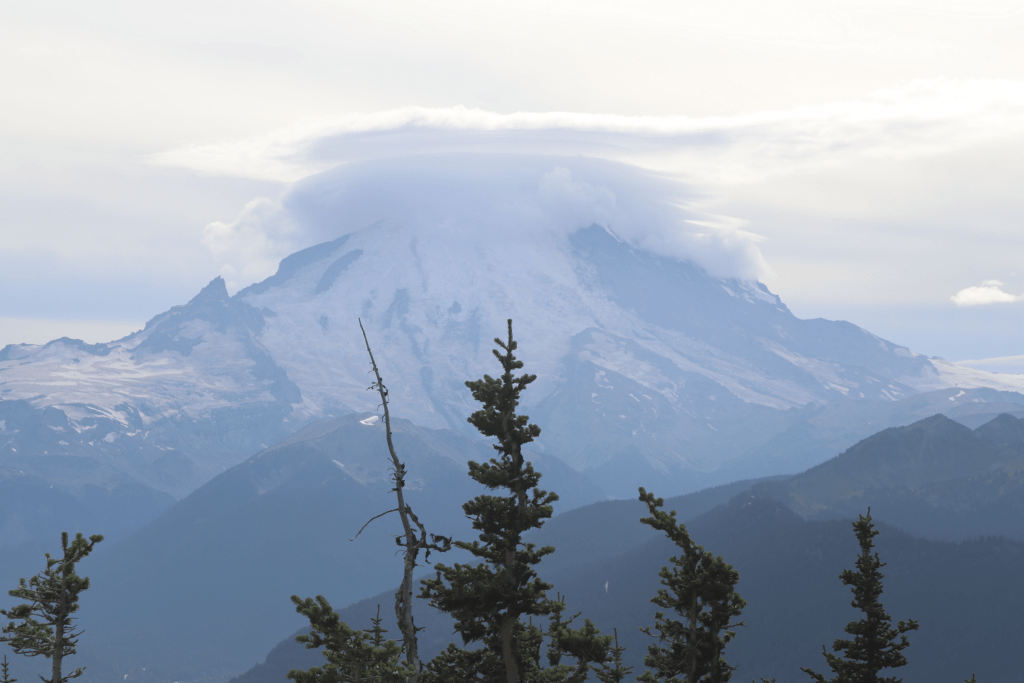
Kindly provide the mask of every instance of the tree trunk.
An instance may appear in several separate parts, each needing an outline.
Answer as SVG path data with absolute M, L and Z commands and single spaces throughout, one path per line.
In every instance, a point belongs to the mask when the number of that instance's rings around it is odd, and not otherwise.
M 690 670 L 687 679 L 688 683 L 696 683 L 696 671 L 698 655 L 696 648 L 697 630 L 698 602 L 696 592 L 694 592 L 691 608 L 690 619 L 690 639 L 689 646 L 692 652 L 691 659 Z
M 67 583 L 68 565 L 66 561 L 62 565 L 61 593 L 58 612 L 54 625 L 54 648 L 52 656 L 52 668 L 51 683 L 60 683 L 62 675 L 63 642 L 67 619 Z
M 419 671 L 418 642 L 412 612 L 412 590 L 413 572 L 415 568 L 415 555 L 411 553 L 407 547 L 405 558 L 403 580 L 396 595 L 396 604 L 395 611 L 405 646 L 407 663 L 415 667 L 416 671 L 408 678 L 409 683 L 418 683 Z M 407 534 L 407 541 L 411 538 Z
M 507 683 L 519 683 L 520 673 L 514 647 L 514 627 L 519 619 L 519 614 L 506 614 L 501 625 L 502 652 L 505 665 Z M 509 432 L 509 423 L 510 415 L 506 412 L 503 416 L 503 426 L 508 450 L 512 453 L 514 491 L 517 498 L 517 508 L 521 519 L 525 518 L 527 510 L 527 497 L 522 482 L 522 467 L 523 461 L 520 450 L 514 443 Z M 513 547 L 506 549 L 505 561 L 506 573 L 506 582 L 510 585 L 514 583 L 513 571 L 516 564 L 516 553 L 519 537 L 513 541 Z
M 412 612 L 413 606 L 412 587 L 414 570 L 419 549 L 426 544 L 426 531 L 422 531 L 424 538 L 418 540 L 410 520 L 411 511 L 405 504 L 403 491 L 405 471 L 404 466 L 398 459 L 393 443 L 387 392 L 374 359 L 367 336 L 360 320 L 359 324 L 364 337 L 382 404 L 387 443 L 394 470 L 395 489 L 405 542 L 403 580 L 396 595 L 395 610 L 396 618 L 403 638 L 406 660 L 414 669 L 414 673 L 407 679 L 409 683 L 418 683 L 421 666 L 418 654 L 418 642 Z
M 518 664 L 516 660 L 513 644 L 514 625 L 519 621 L 516 615 L 506 615 L 502 621 L 500 633 L 501 637 L 502 653 L 505 666 L 507 683 L 519 683 L 520 674 L 518 668 Z

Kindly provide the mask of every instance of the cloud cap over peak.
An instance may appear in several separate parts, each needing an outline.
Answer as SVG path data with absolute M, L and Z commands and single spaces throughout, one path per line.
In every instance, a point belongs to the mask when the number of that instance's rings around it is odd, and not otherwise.
M 559 249 L 571 232 L 598 223 L 638 248 L 696 263 L 714 276 L 757 279 L 768 271 L 757 245 L 759 237 L 743 230 L 743 224 L 700 213 L 690 207 L 697 196 L 693 189 L 667 176 L 627 164 L 593 158 L 516 154 L 449 153 L 412 155 L 348 163 L 293 184 L 279 199 L 262 198 L 249 203 L 234 222 L 208 224 L 204 242 L 223 262 L 222 272 L 232 290 L 273 273 L 278 260 L 293 252 L 381 222 L 403 225 L 426 239 L 446 240 L 466 253 L 476 245 L 538 241 Z

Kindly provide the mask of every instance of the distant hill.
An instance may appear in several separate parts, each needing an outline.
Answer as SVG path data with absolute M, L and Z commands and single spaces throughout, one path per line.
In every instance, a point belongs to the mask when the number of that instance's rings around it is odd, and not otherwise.
M 908 426 L 886 429 L 864 440 L 838 456 L 784 482 L 761 483 L 753 489 L 757 495 L 776 499 L 807 519 L 846 519 L 871 507 L 876 516 L 912 534 L 934 539 L 963 540 L 984 535 L 1000 535 L 1024 542 L 1024 420 L 1004 413 L 973 431 L 939 414 Z

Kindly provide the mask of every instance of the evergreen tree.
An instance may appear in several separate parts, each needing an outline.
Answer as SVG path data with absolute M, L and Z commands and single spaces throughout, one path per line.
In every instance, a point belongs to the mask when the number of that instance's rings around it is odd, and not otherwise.
M 16 683 L 17 679 L 10 677 L 9 672 L 9 665 L 5 655 L 3 659 L 2 664 L 0 664 L 0 683 Z
M 886 565 L 873 550 L 873 538 L 879 533 L 873 526 L 869 507 L 867 516 L 860 516 L 853 526 L 861 551 L 856 561 L 856 571 L 844 570 L 840 576 L 843 584 L 852 587 L 854 598 L 852 606 L 864 612 L 864 618 L 847 624 L 845 630 L 853 639 L 836 639 L 829 654 L 823 645 L 823 655 L 835 675 L 831 680 L 808 668 L 801 668 L 818 683 L 900 683 L 903 679 L 894 677 L 878 677 L 882 669 L 903 667 L 908 662 L 901 652 L 909 646 L 906 633 L 919 628 L 916 620 L 900 621 L 894 629 L 891 625 L 891 620 L 880 601 L 883 588 L 881 580 L 884 576 L 879 570 Z M 843 658 L 833 653 L 843 652 Z
M 436 578 L 423 581 L 421 596 L 437 609 L 453 615 L 464 645 L 480 641 L 482 648 L 467 651 L 452 644 L 428 665 L 425 679 L 455 683 L 480 680 L 512 683 L 542 681 L 584 681 L 591 663 L 604 661 L 611 638 L 601 636 L 588 619 L 580 630 L 569 628 L 573 619 L 562 622 L 563 601 L 546 597 L 552 586 L 540 579 L 534 567 L 555 549 L 523 542 L 523 535 L 552 516 L 552 505 L 558 495 L 538 489 L 540 474 L 523 458 L 522 447 L 540 434 L 540 428 L 529 423 L 528 416 L 516 414 L 522 391 L 537 378 L 530 374 L 514 375 L 524 364 L 514 356 L 517 346 L 509 319 L 507 341 L 494 339 L 500 349 L 493 350 L 504 371 L 499 379 L 488 376 L 465 383 L 482 407 L 467 419 L 485 436 L 496 438 L 497 457 L 484 464 L 469 462 L 469 475 L 492 491 L 505 490 L 505 495 L 480 495 L 462 506 L 479 535 L 479 541 L 455 543 L 483 562 L 476 565 L 436 565 Z M 532 623 L 534 618 L 548 617 L 549 626 L 545 632 Z M 547 641 L 547 668 L 541 665 L 543 642 Z M 576 659 L 576 667 L 560 663 L 565 655 Z
M 729 629 L 745 624 L 733 621 L 741 612 L 747 602 L 734 590 L 740 575 L 719 556 L 715 556 L 692 541 L 684 524 L 676 522 L 675 511 L 667 512 L 660 509 L 665 502 L 640 488 L 640 500 L 647 504 L 650 516 L 640 519 L 642 523 L 664 532 L 682 551 L 680 556 L 671 558 L 672 567 L 663 567 L 659 574 L 663 587 L 651 601 L 659 607 L 675 611 L 683 620 L 667 618 L 664 612 L 655 612 L 656 637 L 649 627 L 641 629 L 645 634 L 658 638 L 658 643 L 649 645 L 644 665 L 653 668 L 637 679 L 645 683 L 724 683 L 729 680 L 735 667 L 729 666 L 723 656 L 725 646 L 736 634 Z
M 323 648 L 323 653 L 329 662 L 322 667 L 313 667 L 308 670 L 292 669 L 286 677 L 298 683 L 404 683 L 417 671 L 415 666 L 402 661 L 403 647 L 396 641 L 384 638 L 386 630 L 382 628 L 378 605 L 377 616 L 371 619 L 372 627 L 365 630 L 352 630 L 339 616 L 324 597 L 319 595 L 315 598 L 300 599 L 297 595 L 291 598 L 296 605 L 296 611 L 309 619 L 312 629 L 311 634 L 297 636 L 296 640 L 309 649 Z
M 622 656 L 626 649 L 618 644 L 617 629 L 614 629 L 613 633 L 614 637 L 614 646 L 609 648 L 610 662 L 606 661 L 596 673 L 597 678 L 603 683 L 622 683 L 631 672 L 633 668 L 632 666 L 623 666 Z
M 28 580 L 20 579 L 18 588 L 9 591 L 10 596 L 29 601 L 6 610 L 0 609 L 0 614 L 12 620 L 2 631 L 0 642 L 8 642 L 16 653 L 31 657 L 42 655 L 52 660 L 52 675 L 50 679 L 41 679 L 49 683 L 62 683 L 82 675 L 84 668 L 78 668 L 66 676 L 62 675 L 63 658 L 76 652 L 77 639 L 82 632 L 74 632 L 74 614 L 79 608 L 79 594 L 89 588 L 89 578 L 76 575 L 75 565 L 92 551 L 95 544 L 103 540 L 102 535 L 94 535 L 87 539 L 79 532 L 69 546 L 68 535 L 65 531 L 62 535 L 63 558 L 55 558 L 46 553 L 46 569 Z

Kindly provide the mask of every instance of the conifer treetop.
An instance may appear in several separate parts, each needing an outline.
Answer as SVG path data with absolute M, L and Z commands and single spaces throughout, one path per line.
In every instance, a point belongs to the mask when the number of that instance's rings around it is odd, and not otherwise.
M 481 403 L 482 407 L 467 418 L 483 435 L 497 438 L 500 442 L 493 447 L 503 454 L 510 456 L 518 452 L 522 445 L 530 442 L 542 433 L 537 425 L 529 424 L 529 416 L 516 414 L 521 392 L 536 379 L 536 375 L 525 374 L 515 377 L 512 373 L 525 365 L 513 355 L 518 345 L 512 334 L 512 320 L 508 319 L 508 342 L 495 338 L 495 342 L 504 352 L 495 349 L 491 351 L 501 363 L 504 371 L 500 379 L 485 374 L 482 379 L 465 383 L 472 393 L 474 399 Z
M 734 590 L 739 581 L 739 573 L 720 556 L 716 556 L 692 540 L 684 524 L 677 520 L 675 511 L 661 510 L 665 500 L 656 497 L 641 487 L 638 498 L 647 505 L 650 516 L 641 518 L 640 522 L 662 532 L 681 550 L 679 555 L 670 558 L 671 566 L 664 566 L 659 573 L 662 587 L 651 601 L 658 607 L 673 612 L 675 616 L 660 611 L 656 612 L 654 631 L 649 627 L 642 627 L 640 631 L 658 640 L 649 646 L 644 661 L 649 670 L 636 679 L 644 683 L 727 683 L 735 669 L 724 659 L 724 648 L 735 636 L 734 628 L 745 625 L 743 621 L 736 621 L 747 602 Z
M 8 625 L 3 627 L 0 642 L 8 642 L 15 652 L 29 657 L 42 656 L 51 659 L 52 675 L 50 679 L 41 679 L 50 683 L 64 683 L 83 674 L 84 667 L 63 676 L 63 658 L 76 652 L 77 639 L 83 631 L 74 632 L 74 615 L 79 609 L 79 594 L 90 587 L 89 577 L 80 577 L 75 570 L 76 563 L 91 553 L 95 545 L 103 540 L 102 535 L 93 535 L 87 539 L 80 533 L 69 543 L 68 532 L 62 532 L 62 556 L 54 557 L 46 553 L 46 568 L 28 580 L 21 578 L 18 587 L 9 591 L 9 596 L 28 601 L 5 610 L 0 609 L 0 614 L 11 620 Z
M 2 663 L 0 663 L 0 683 L 16 683 L 17 679 L 11 677 L 9 673 L 9 665 L 5 654 Z
M 840 576 L 843 584 L 852 587 L 854 598 L 850 605 L 864 612 L 864 618 L 849 622 L 844 631 L 854 639 L 835 639 L 831 654 L 823 648 L 823 655 L 835 675 L 832 679 L 826 679 L 823 675 L 808 668 L 801 668 L 818 683 L 901 683 L 902 679 L 894 676 L 882 677 L 878 675 L 881 670 L 905 666 L 908 662 L 903 652 L 909 645 L 906 633 L 919 628 L 916 620 L 900 621 L 893 629 L 891 617 L 885 610 L 880 600 L 883 589 L 881 568 L 886 565 L 874 550 L 873 538 L 880 532 L 874 528 L 869 507 L 866 515 L 860 515 L 853 525 L 860 549 L 854 570 L 844 570 Z M 842 652 L 843 657 L 836 654 Z

